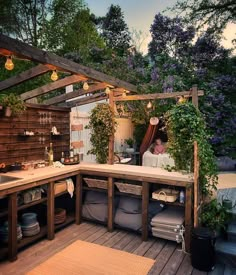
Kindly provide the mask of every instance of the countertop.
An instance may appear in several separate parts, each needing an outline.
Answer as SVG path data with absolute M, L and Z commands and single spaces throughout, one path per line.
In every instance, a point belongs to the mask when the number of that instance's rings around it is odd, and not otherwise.
M 82 162 L 82 163 L 74 165 L 67 165 L 63 167 L 57 168 L 52 166 L 30 170 L 24 171 L 19 171 L 9 172 L 5 174 L 0 174 L 1 175 L 11 176 L 20 178 L 20 179 L 5 183 L 0 184 L 0 191 L 1 191 L 24 185 L 30 183 L 63 175 L 68 173 L 79 172 L 79 171 L 83 172 L 90 171 L 110 173 L 122 175 L 130 175 L 140 177 L 150 177 L 155 179 L 174 180 L 189 183 L 193 182 L 192 175 L 184 175 L 178 172 L 169 172 L 163 169 L 159 168 L 146 167 L 142 166 L 126 165 L 118 164 L 110 165 L 106 164 L 86 163 Z

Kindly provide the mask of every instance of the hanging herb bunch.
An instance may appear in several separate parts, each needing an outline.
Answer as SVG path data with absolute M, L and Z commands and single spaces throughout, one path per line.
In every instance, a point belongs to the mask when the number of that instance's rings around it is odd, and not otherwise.
M 194 163 L 193 148 L 194 141 L 197 141 L 200 166 L 199 169 L 199 181 L 203 194 L 210 194 L 212 190 L 216 190 L 217 179 L 217 168 L 213 151 L 208 141 L 209 137 L 207 133 L 205 121 L 201 113 L 193 104 L 188 102 L 189 103 L 176 104 L 171 110 L 167 112 L 165 116 L 167 128 L 168 140 L 168 151 L 175 161 L 175 166 L 176 170 L 186 170 L 189 172 L 193 172 Z
M 89 123 L 86 127 L 86 128 L 91 130 L 91 135 L 90 140 L 92 147 L 92 149 L 88 151 L 88 154 L 92 154 L 96 155 L 97 162 L 100 163 L 107 163 L 108 153 L 109 137 L 115 132 L 116 124 L 115 120 L 114 119 L 114 113 L 111 109 L 108 103 L 102 103 L 98 105 L 94 108 L 93 108 L 90 115 L 90 119 Z

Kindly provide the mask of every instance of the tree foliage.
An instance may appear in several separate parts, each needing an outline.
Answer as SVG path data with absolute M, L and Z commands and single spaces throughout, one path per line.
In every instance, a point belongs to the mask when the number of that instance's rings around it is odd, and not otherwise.
M 200 1 L 192 0 L 179 0 L 175 6 L 171 9 L 175 12 L 181 12 L 186 13 L 185 18 L 199 28 L 206 26 L 210 27 L 214 32 L 221 32 L 225 28 L 227 24 L 231 22 L 236 24 L 236 2 L 233 0 L 198 0 Z
M 111 5 L 105 17 L 101 17 L 99 20 L 101 28 L 102 33 L 101 34 L 105 41 L 107 46 L 108 47 L 115 51 L 120 55 L 123 55 L 127 50 L 130 46 L 131 37 L 129 32 L 128 27 L 124 19 L 124 16 L 119 5 Z
M 46 23 L 47 17 L 49 13 L 49 8 L 51 0 L 10 0 L 6 1 L 0 1 L 0 31 L 2 33 L 16 38 L 34 46 L 38 47 L 42 46 L 41 41 L 42 36 L 46 29 Z

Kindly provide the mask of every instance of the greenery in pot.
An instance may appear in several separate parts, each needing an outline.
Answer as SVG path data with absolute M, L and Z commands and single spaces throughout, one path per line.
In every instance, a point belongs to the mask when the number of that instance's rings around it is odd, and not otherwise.
M 131 138 L 127 138 L 129 139 L 125 139 L 124 142 L 131 148 L 133 148 L 134 144 L 134 140 Z
M 107 163 L 108 153 L 109 137 L 115 132 L 116 124 L 114 117 L 114 113 L 111 109 L 108 103 L 102 103 L 98 105 L 94 108 L 93 108 L 90 115 L 90 119 L 89 123 L 86 127 L 86 128 L 91 130 L 91 135 L 90 140 L 92 147 L 92 149 L 88 151 L 88 154 L 92 154 L 96 155 L 97 162 L 102 163 Z
M 195 140 L 198 144 L 198 152 L 200 165 L 199 170 L 199 180 L 202 193 L 206 195 L 211 193 L 216 187 L 218 181 L 216 161 L 212 148 L 208 141 L 209 137 L 207 131 L 205 122 L 203 117 L 199 110 L 191 103 L 187 102 L 188 103 L 179 104 L 175 105 L 171 110 L 167 112 L 165 116 L 168 138 L 168 151 L 175 161 L 176 170 L 186 170 L 189 172 L 193 172 L 194 157 L 193 154 L 193 146 Z
M 201 214 L 200 215 L 200 220 L 203 226 L 208 228 L 212 230 L 213 231 L 219 231 L 223 229 L 225 229 L 225 227 L 231 216 L 226 207 L 224 207 L 221 203 L 217 202 L 217 198 L 208 203 L 204 205 L 203 205 Z
M 11 109 L 12 115 L 17 115 L 23 112 L 26 108 L 26 107 L 24 103 L 22 99 L 21 101 L 21 98 L 13 93 L 9 93 L 11 94 L 2 94 L 0 97 L 0 103 L 4 108 L 9 107 Z

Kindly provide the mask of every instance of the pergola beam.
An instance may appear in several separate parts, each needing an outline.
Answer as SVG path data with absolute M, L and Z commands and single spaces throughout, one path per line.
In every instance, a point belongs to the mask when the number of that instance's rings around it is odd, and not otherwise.
M 105 83 L 96 83 L 98 84 L 90 85 L 88 90 L 86 90 L 86 91 L 82 89 L 76 90 L 72 92 L 63 94 L 47 100 L 43 102 L 45 103 L 43 104 L 50 105 L 61 103 L 71 99 L 76 98 L 83 95 L 90 93 L 106 88 L 107 84 Z
M 17 85 L 27 80 L 29 80 L 37 76 L 39 76 L 48 72 L 50 69 L 48 66 L 40 64 L 23 72 L 18 75 L 11 77 L 5 80 L 0 82 L 0 91 L 3 90 L 4 90 Z
M 193 96 L 193 92 L 191 90 L 189 91 L 178 92 L 168 93 L 162 93 L 148 94 L 136 95 L 132 95 L 124 97 L 122 96 L 114 97 L 114 101 L 128 101 L 143 100 L 147 100 L 162 99 L 173 98 L 182 96 L 187 97 L 191 97 Z M 198 90 L 197 93 L 198 96 L 200 96 L 204 95 L 204 92 L 202 90 Z
M 12 54 L 22 56 L 30 60 L 44 64 L 49 64 L 55 66 L 56 69 L 61 70 L 65 70 L 74 74 L 80 74 L 80 75 L 97 81 L 104 82 L 115 87 L 119 87 L 123 88 L 127 90 L 136 92 L 137 90 L 136 86 L 129 83 L 95 70 L 91 68 L 81 65 L 72 61 L 56 55 L 36 48 L 14 39 L 8 37 L 4 35 L 0 34 L 0 48 L 4 49 L 12 53 Z
M 90 103 L 100 101 L 108 98 L 108 97 L 103 91 L 102 93 L 98 93 L 91 96 L 89 96 L 79 99 L 77 99 L 67 103 L 65 106 L 68 107 L 72 108 L 73 107 L 85 105 Z
M 59 88 L 61 88 L 69 85 L 75 83 L 86 80 L 87 79 L 78 75 L 72 75 L 51 83 L 45 85 L 35 89 L 27 92 L 20 95 L 22 99 L 22 100 L 26 100 L 42 95 L 50 92 Z

